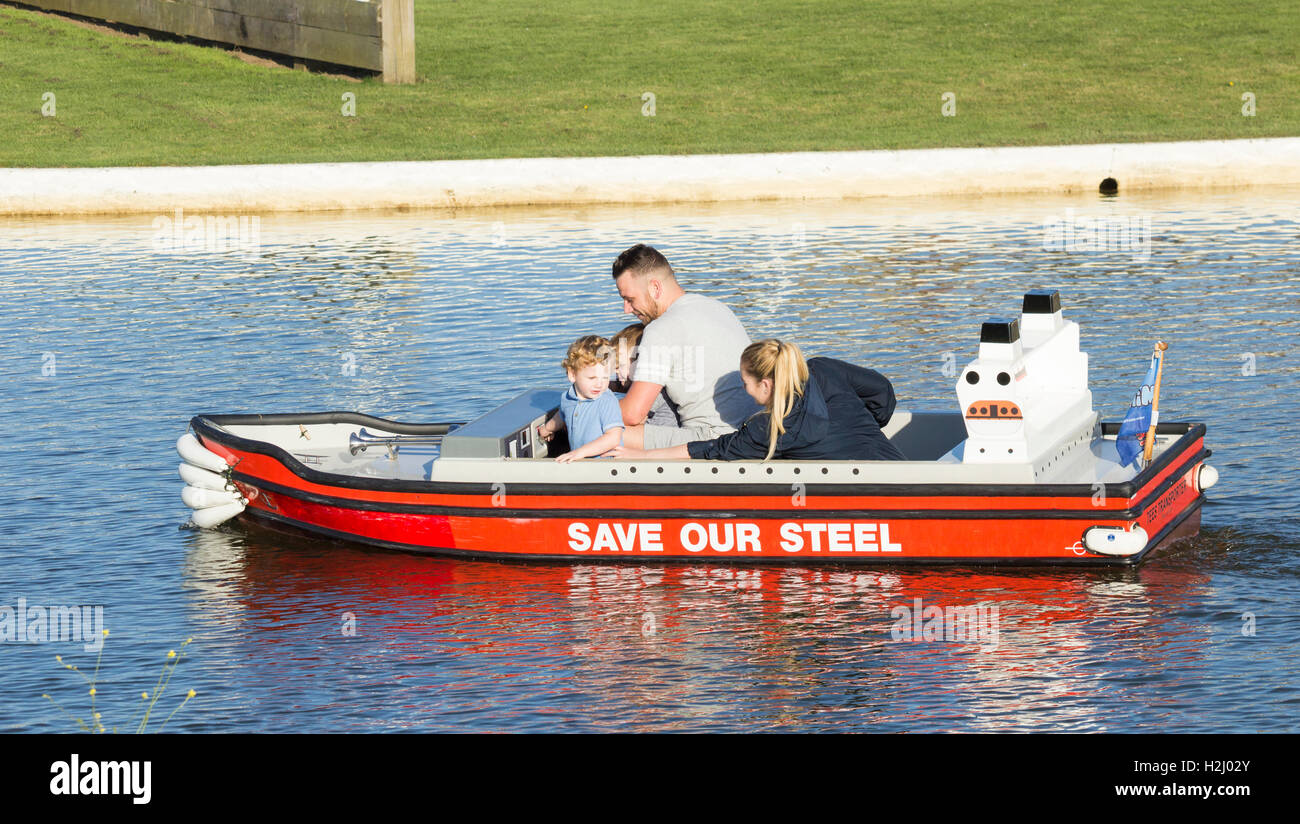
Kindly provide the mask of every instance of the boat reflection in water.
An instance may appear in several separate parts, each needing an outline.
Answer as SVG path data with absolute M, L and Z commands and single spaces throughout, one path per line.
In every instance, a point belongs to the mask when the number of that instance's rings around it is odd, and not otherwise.
M 1162 703 L 1172 682 L 1197 680 L 1210 652 L 1209 628 L 1175 617 L 1206 593 L 1209 577 L 1173 568 L 1007 571 L 967 568 L 736 567 L 703 565 L 517 564 L 448 560 L 354 548 L 251 524 L 238 530 L 193 532 L 186 573 L 192 608 L 205 623 L 228 628 L 214 644 L 240 668 L 238 703 L 253 701 L 270 724 L 311 724 L 289 711 L 329 708 L 330 729 L 551 730 L 851 729 L 908 730 L 1116 730 L 1109 707 L 1116 701 Z

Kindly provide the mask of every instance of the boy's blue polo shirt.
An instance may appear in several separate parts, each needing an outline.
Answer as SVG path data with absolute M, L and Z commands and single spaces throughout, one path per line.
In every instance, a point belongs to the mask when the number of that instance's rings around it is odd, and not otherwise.
M 561 398 L 560 407 L 568 434 L 571 450 L 581 447 L 600 437 L 612 427 L 624 427 L 621 409 L 615 394 L 608 389 L 592 400 L 581 398 L 572 385 Z

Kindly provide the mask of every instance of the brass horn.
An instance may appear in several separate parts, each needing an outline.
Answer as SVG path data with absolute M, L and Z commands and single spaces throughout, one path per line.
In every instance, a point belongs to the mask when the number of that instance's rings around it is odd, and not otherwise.
M 443 435 L 421 436 L 375 436 L 363 428 L 359 432 L 350 434 L 349 439 L 349 453 L 354 456 L 372 446 L 386 446 L 390 458 L 395 458 L 398 451 L 402 445 L 440 445 L 443 439 Z

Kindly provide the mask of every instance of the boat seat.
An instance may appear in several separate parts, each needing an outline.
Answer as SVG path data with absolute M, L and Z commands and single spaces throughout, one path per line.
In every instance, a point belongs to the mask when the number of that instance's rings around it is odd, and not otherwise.
M 892 444 L 910 461 L 936 461 L 966 439 L 967 435 L 964 417 L 960 412 L 936 411 L 915 411 L 895 410 L 888 424 L 882 431 Z

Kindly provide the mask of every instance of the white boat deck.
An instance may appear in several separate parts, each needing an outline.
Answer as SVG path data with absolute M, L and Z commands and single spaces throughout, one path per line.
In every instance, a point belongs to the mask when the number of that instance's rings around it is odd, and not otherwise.
M 592 459 L 560 465 L 548 457 L 441 457 L 439 444 L 402 444 L 394 450 L 375 444 L 354 455 L 349 448 L 349 438 L 364 427 L 343 423 L 299 425 L 229 425 L 222 428 L 240 437 L 272 443 L 282 448 L 303 466 L 324 473 L 373 479 L 478 483 L 600 483 L 662 484 L 668 487 L 715 483 L 852 484 L 1071 484 L 1118 483 L 1133 479 L 1137 470 L 1119 464 L 1114 437 L 1092 437 L 1090 442 L 1036 468 L 1026 463 L 964 464 L 946 453 L 953 448 L 954 427 L 962 424 L 958 413 L 911 413 L 899 410 L 885 432 L 906 455 L 927 459 L 902 461 L 664 461 Z M 1179 438 L 1171 434 L 1157 437 L 1155 451 L 1157 456 Z M 380 437 L 402 437 L 368 425 L 368 434 Z

